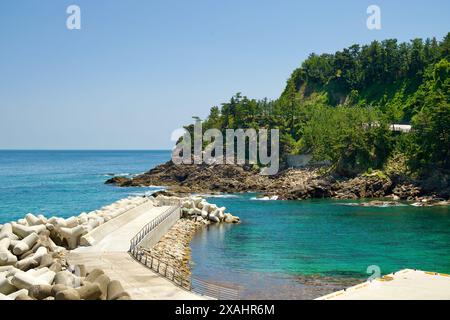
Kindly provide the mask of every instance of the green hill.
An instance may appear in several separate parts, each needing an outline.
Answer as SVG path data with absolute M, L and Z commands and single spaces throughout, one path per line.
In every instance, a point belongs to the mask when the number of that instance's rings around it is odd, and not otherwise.
M 419 88 L 427 80 L 427 76 L 434 66 L 443 59 L 449 59 L 450 36 L 448 34 L 442 42 L 438 42 L 435 38 L 425 40 L 415 39 L 408 43 L 398 43 L 394 38 L 380 42 L 376 41 L 364 46 L 354 45 L 334 54 L 310 55 L 308 59 L 303 62 L 302 66 L 294 71 L 280 99 L 287 103 L 297 100 L 304 100 L 318 93 L 327 95 L 326 103 L 333 106 L 342 104 L 379 107 L 393 122 L 409 122 L 420 106 L 412 98 Z
M 373 42 L 367 45 L 355 45 L 332 54 L 312 54 L 292 73 L 280 98 L 274 101 L 250 99 L 238 93 L 219 107 L 213 107 L 203 126 L 204 130 L 211 128 L 278 128 L 280 132 L 281 152 L 284 156 L 288 154 L 312 153 L 316 160 L 329 160 L 338 172 L 348 175 L 364 172 L 370 169 L 385 169 L 391 163 L 398 163 L 401 158 L 406 172 L 422 174 L 430 168 L 446 171 L 450 169 L 450 32 L 441 42 L 434 38 L 425 40 L 415 39 L 407 43 L 399 43 L 394 39 Z M 414 129 L 408 134 L 399 134 L 388 129 L 391 123 L 411 124 Z

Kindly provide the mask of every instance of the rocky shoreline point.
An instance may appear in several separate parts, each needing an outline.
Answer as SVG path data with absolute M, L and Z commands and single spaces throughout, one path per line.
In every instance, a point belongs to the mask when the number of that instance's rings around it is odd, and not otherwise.
M 113 177 L 105 182 L 123 187 L 132 186 L 149 186 L 156 185 L 167 186 L 169 192 L 175 195 L 187 195 L 193 193 L 207 193 L 211 194 L 224 193 L 256 192 L 268 197 L 280 200 L 297 200 L 313 198 L 353 199 L 366 198 L 381 198 L 388 197 L 396 201 L 401 200 L 421 202 L 426 202 L 431 205 L 444 205 L 443 201 L 428 201 L 428 198 L 448 200 L 450 196 L 450 175 L 436 174 L 424 180 L 416 180 L 395 174 L 387 175 L 378 171 L 368 174 L 361 174 L 354 177 L 344 177 L 334 174 L 326 167 L 313 166 L 295 169 L 286 169 L 273 176 L 263 176 L 259 174 L 259 169 L 248 165 L 241 166 L 235 165 L 176 165 L 169 161 L 133 178 L 119 177 Z
M 149 199 L 137 197 L 129 197 L 94 211 L 67 218 L 54 217 L 48 218 L 42 215 L 27 214 L 24 218 L 17 221 L 0 225 L 0 300 L 129 300 L 130 296 L 123 288 L 120 282 L 110 279 L 101 269 L 95 269 L 88 271 L 84 265 L 70 265 L 66 260 L 68 250 L 75 249 L 83 243 L 83 237 L 96 228 L 106 222 L 143 203 Z

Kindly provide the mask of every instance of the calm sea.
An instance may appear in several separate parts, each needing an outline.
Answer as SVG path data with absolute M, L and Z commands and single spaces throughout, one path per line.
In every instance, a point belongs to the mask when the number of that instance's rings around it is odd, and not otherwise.
M 381 275 L 407 268 L 450 273 L 450 207 L 415 207 L 408 205 L 397 207 L 363 207 L 342 205 L 350 201 L 317 200 L 297 201 L 258 201 L 250 194 L 231 197 L 209 199 L 220 206 L 225 206 L 232 214 L 240 216 L 242 223 L 238 225 L 211 225 L 208 230 L 198 232 L 191 243 L 193 262 L 193 274 L 198 277 L 236 287 L 244 286 L 240 297 L 258 299 L 308 299 L 317 297 L 365 280 L 379 270 Z
M 170 151 L 0 151 L 0 223 L 22 218 L 28 212 L 49 216 L 54 215 L 65 217 L 76 215 L 84 211 L 90 211 L 130 195 L 142 194 L 161 188 L 120 188 L 103 184 L 106 180 L 114 175 L 129 176 L 147 171 L 151 168 L 170 159 Z

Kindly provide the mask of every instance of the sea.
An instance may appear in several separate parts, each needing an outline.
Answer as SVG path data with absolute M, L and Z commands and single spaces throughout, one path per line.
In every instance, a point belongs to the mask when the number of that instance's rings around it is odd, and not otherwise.
M 240 298 L 259 299 L 311 299 L 344 287 L 406 268 L 446 273 L 450 273 L 450 207 L 415 207 L 408 203 L 393 207 L 365 207 L 354 205 L 364 200 L 353 201 L 320 199 L 297 201 L 262 201 L 258 194 L 246 193 L 225 195 L 207 195 L 209 201 L 226 207 L 227 211 L 241 218 L 242 223 L 238 225 L 212 225 L 197 233 L 191 243 L 193 276 L 239 290 Z M 113 176 L 133 177 L 169 160 L 170 150 L 136 151 L 106 151 L 84 150 L 57 151 L 53 150 L 0 150 L 0 224 L 21 218 L 27 213 L 66 217 L 93 210 L 125 197 L 149 195 L 158 190 L 163 190 L 164 186 L 123 188 L 103 183 Z

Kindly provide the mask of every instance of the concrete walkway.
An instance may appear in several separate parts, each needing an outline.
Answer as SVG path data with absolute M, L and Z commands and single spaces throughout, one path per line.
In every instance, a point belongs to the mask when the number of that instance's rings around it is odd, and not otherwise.
M 450 300 L 450 275 L 444 274 L 437 274 L 433 272 L 416 271 L 409 269 L 404 269 L 394 274 L 390 274 L 371 282 L 367 282 L 325 296 L 319 298 L 316 300 Z
M 132 217 L 131 221 L 126 221 L 123 217 L 119 220 L 118 218 L 108 221 L 105 225 L 110 223 L 109 227 L 112 231 L 96 238 L 94 246 L 86 247 L 80 247 L 70 252 L 68 256 L 68 260 L 70 264 L 84 264 L 88 269 L 97 268 L 102 268 L 110 278 L 121 282 L 124 288 L 130 295 L 134 299 L 138 300 L 161 299 L 168 299 L 172 300 L 181 299 L 187 299 L 191 300 L 204 299 L 202 297 L 182 289 L 163 277 L 150 270 L 135 260 L 127 252 L 129 248 L 130 241 L 145 225 L 170 207 L 154 207 L 150 204 L 146 203 L 123 214 Z

